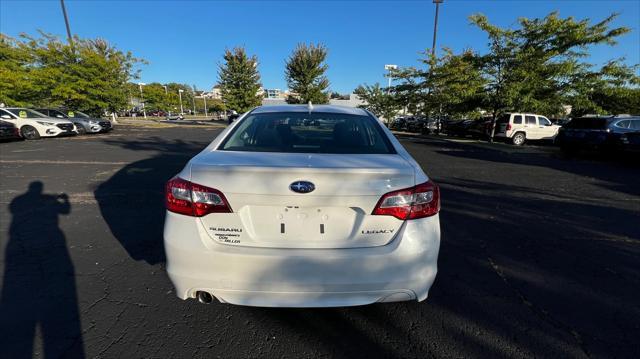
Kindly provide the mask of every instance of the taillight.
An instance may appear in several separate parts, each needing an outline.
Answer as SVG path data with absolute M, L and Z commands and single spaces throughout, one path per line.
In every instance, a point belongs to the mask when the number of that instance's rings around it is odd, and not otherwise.
M 429 181 L 410 188 L 396 191 L 388 193 L 382 196 L 371 215 L 390 215 L 402 220 L 422 218 L 432 216 L 438 213 L 440 209 L 440 200 L 439 187 L 431 181 Z
M 210 213 L 231 213 L 232 211 L 224 195 L 218 190 L 187 181 L 179 177 L 175 177 L 167 182 L 165 191 L 166 207 L 168 211 L 186 215 L 200 217 Z
M 506 131 L 508 131 L 512 129 L 512 127 L 511 123 L 507 123 L 506 127 Z

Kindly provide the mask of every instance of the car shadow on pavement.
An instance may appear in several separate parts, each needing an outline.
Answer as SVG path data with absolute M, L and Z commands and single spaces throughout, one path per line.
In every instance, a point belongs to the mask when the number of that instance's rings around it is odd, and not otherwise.
M 135 151 L 148 151 L 154 153 L 147 158 L 130 164 L 124 167 L 96 188 L 94 195 L 99 205 L 102 216 L 115 237 L 127 252 L 131 258 L 153 264 L 162 263 L 166 261 L 163 243 L 163 226 L 165 213 L 164 200 L 164 187 L 166 182 L 180 171 L 188 161 L 192 157 L 209 143 L 178 140 L 169 140 L 156 137 L 143 140 L 103 140 L 108 144 Z
M 44 357 L 84 358 L 84 349 L 78 305 L 74 268 L 67 248 L 65 235 L 59 227 L 58 216 L 70 214 L 71 207 L 66 194 L 55 195 L 43 193 L 44 185 L 39 181 L 35 181 L 30 184 L 27 192 L 14 198 L 9 206 L 12 217 L 9 232 L 9 240 L 5 250 L 5 262 L 2 290 L 0 301 L 0 358 L 26 358 L 38 355 L 33 350 L 37 331 L 42 338 L 42 346 L 37 343 L 35 348 L 43 348 Z

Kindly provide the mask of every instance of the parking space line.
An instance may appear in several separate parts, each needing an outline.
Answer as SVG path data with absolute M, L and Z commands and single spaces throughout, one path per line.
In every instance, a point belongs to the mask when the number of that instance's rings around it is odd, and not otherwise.
M 84 165 L 126 165 L 131 162 L 113 161 L 73 161 L 53 160 L 55 161 L 47 160 L 0 160 L 0 164 L 53 164 Z

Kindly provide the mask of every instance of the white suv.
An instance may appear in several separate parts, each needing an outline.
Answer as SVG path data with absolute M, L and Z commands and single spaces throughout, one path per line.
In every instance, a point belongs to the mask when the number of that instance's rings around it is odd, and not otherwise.
M 560 126 L 552 124 L 550 120 L 543 116 L 534 114 L 522 113 L 508 113 L 501 116 L 496 123 L 496 128 L 495 137 L 502 137 L 510 140 L 515 145 L 523 145 L 526 140 L 553 140 L 558 133 Z
M 5 121 L 12 123 L 18 128 L 22 137 L 28 140 L 35 140 L 41 137 L 50 137 L 66 135 L 76 135 L 77 131 L 76 127 L 71 121 L 64 119 L 49 117 L 39 112 L 30 109 L 22 108 L 0 108 L 0 118 Z

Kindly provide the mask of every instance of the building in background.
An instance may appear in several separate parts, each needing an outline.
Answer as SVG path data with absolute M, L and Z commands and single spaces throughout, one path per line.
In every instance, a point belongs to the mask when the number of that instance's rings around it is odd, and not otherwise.
M 353 93 L 348 95 L 348 99 L 330 99 L 329 102 L 332 105 L 344 106 L 349 107 L 357 107 L 366 103 L 357 95 Z
M 280 89 L 265 89 L 264 92 L 264 97 L 266 98 L 273 99 L 277 99 L 281 98 L 282 93 Z
M 349 107 L 357 107 L 366 103 L 356 94 L 349 94 L 347 99 L 330 99 L 329 104 L 333 105 Z M 283 105 L 287 103 L 286 98 L 290 95 L 296 95 L 288 91 L 284 92 L 281 92 L 280 96 L 276 98 L 274 97 L 267 97 L 263 98 L 262 103 L 263 106 L 276 105 Z
M 222 93 L 220 88 L 219 85 L 214 85 L 216 86 L 213 86 L 210 92 L 209 91 L 210 97 L 209 96 L 206 98 L 218 99 L 222 99 Z

